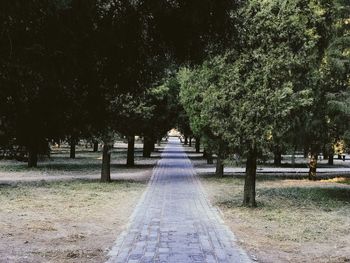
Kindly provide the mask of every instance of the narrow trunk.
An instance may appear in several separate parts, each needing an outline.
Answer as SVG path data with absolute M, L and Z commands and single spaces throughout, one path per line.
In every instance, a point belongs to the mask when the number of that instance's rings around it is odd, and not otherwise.
M 71 138 L 70 141 L 70 158 L 73 159 L 75 158 L 76 152 L 76 140 L 73 138 Z
M 338 159 L 341 160 L 342 159 L 342 155 L 340 154 L 338 154 Z
M 192 137 L 190 135 L 189 140 L 189 147 L 192 147 Z
M 134 151 L 135 141 L 135 137 L 133 134 L 132 136 L 128 136 L 128 143 L 127 160 L 127 166 L 134 166 Z
M 308 176 L 309 180 L 316 180 L 316 176 L 317 164 L 318 157 L 317 153 L 313 153 L 315 152 L 311 153 L 310 152 L 309 165 L 309 172 Z
M 216 176 L 221 177 L 223 177 L 224 173 L 224 167 L 222 157 L 218 156 L 217 158 L 216 165 Z
M 278 146 L 275 148 L 274 157 L 274 165 L 279 165 L 277 166 L 281 165 L 282 161 L 282 154 L 280 148 Z
M 204 147 L 203 154 L 203 158 L 206 158 L 207 156 L 207 151 Z
M 155 143 L 156 143 L 155 139 L 151 139 L 150 144 L 150 146 L 151 152 L 155 151 Z
M 188 143 L 188 138 L 189 137 L 185 136 L 184 145 L 187 145 Z
M 98 152 L 98 143 L 99 142 L 95 141 L 93 143 L 93 152 Z
M 157 145 L 160 146 L 161 146 L 161 139 L 158 139 L 157 141 Z
M 101 177 L 101 182 L 109 182 L 111 181 L 110 170 L 110 163 L 111 159 L 110 146 L 106 143 L 103 144 L 102 158 L 102 162 Z
M 151 155 L 152 141 L 152 139 L 151 139 L 147 136 L 144 137 L 143 152 L 143 157 L 148 157 L 148 159 Z
M 33 146 L 28 149 L 28 168 L 37 167 L 38 159 L 38 152 L 37 147 Z
M 244 194 L 243 205 L 246 206 L 252 207 L 256 207 L 256 199 L 255 201 L 256 193 L 255 189 L 256 181 L 257 157 L 257 153 L 255 149 L 251 149 L 248 154 L 247 158 L 246 167 L 245 181 L 244 188 Z
M 195 145 L 196 153 L 200 153 L 200 138 L 198 137 L 196 137 L 195 141 Z
M 213 159 L 212 152 L 210 151 L 208 151 L 206 152 L 207 164 L 213 164 Z
M 334 155 L 333 154 L 329 154 L 328 159 L 328 164 L 330 165 L 334 165 Z

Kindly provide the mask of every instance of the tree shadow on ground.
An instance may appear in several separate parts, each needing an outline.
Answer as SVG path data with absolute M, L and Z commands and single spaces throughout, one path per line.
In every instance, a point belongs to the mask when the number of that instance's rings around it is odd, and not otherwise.
M 93 183 L 104 184 L 113 184 L 117 185 L 124 184 L 147 184 L 149 180 L 133 180 L 129 178 L 125 179 L 112 179 L 111 182 L 100 182 L 100 179 L 90 178 L 78 178 L 80 179 L 58 180 L 52 181 L 46 180 L 42 180 L 22 182 L 21 181 L 17 182 L 12 182 L 0 183 L 0 192 L 21 187 L 38 187 L 53 188 L 59 186 L 68 186 L 70 187 L 75 184 L 89 184 Z

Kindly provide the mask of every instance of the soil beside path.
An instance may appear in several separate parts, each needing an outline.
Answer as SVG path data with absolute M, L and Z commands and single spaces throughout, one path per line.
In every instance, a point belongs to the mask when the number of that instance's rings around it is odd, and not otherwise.
M 206 198 L 194 171 L 191 163 L 178 140 L 172 138 L 162 154 L 162 158 L 155 169 L 147 190 L 134 212 L 128 230 L 118 238 L 115 245 L 110 252 L 110 258 L 108 262 L 172 262 L 177 263 L 186 262 L 250 262 L 249 258 L 244 251 L 237 246 L 233 234 L 223 222 L 220 217 L 217 210 L 211 206 Z

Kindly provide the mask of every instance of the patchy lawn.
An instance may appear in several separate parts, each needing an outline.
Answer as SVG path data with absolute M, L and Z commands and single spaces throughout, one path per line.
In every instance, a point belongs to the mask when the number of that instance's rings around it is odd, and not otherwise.
M 218 178 L 207 175 L 201 175 L 201 181 L 213 205 L 218 206 L 223 213 L 225 221 L 236 235 L 241 245 L 259 262 L 350 262 L 350 188 L 348 179 L 334 179 L 326 181 L 311 182 L 307 180 L 285 180 L 264 176 L 258 176 L 257 193 L 258 208 L 250 209 L 241 206 L 244 180 L 242 176 Z
M 116 181 L 109 184 L 102 184 L 97 181 L 76 180 L 67 182 L 34 182 L 0 186 L 0 262 L 103 262 L 106 258 L 107 250 L 112 246 L 118 235 L 125 227 L 129 217 L 146 186 L 146 182 Z
M 119 141 L 113 151 L 111 165 L 111 175 L 113 182 L 109 184 L 99 183 L 101 167 L 101 152 L 94 152 L 83 147 L 77 147 L 76 159 L 69 159 L 69 147 L 53 148 L 51 158 L 44 158 L 39 161 L 38 168 L 28 169 L 26 163 L 10 160 L 0 160 L 0 262 L 68 262 L 104 262 L 109 249 L 128 222 L 129 218 L 146 187 L 154 166 L 160 158 L 160 151 L 152 153 L 152 158 L 142 158 L 142 144 L 137 143 L 135 148 L 135 167 L 126 167 L 126 144 Z M 162 149 L 163 145 L 157 149 Z

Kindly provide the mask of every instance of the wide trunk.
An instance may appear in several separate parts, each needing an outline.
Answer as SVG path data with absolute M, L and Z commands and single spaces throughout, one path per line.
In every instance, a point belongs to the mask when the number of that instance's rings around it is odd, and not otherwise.
M 333 154 L 329 154 L 328 157 L 328 164 L 330 165 L 334 165 L 334 155 Z
M 198 137 L 196 137 L 195 141 L 195 145 L 196 153 L 200 153 L 200 138 Z
M 135 136 L 133 135 L 129 136 L 128 137 L 128 143 L 127 160 L 127 166 L 134 166 L 134 154 L 135 140 Z
M 215 171 L 216 176 L 221 177 L 223 177 L 224 173 L 224 167 L 223 160 L 221 156 L 219 156 L 217 157 L 216 166 L 216 173 Z
M 309 163 L 309 171 L 308 176 L 309 180 L 316 180 L 317 172 L 316 173 L 317 167 L 318 156 L 317 153 L 313 152 L 311 154 L 310 152 Z
M 150 137 L 146 136 L 144 137 L 143 150 L 143 157 L 149 157 L 147 158 L 151 157 L 152 147 L 153 141 Z
M 275 146 L 274 157 L 274 165 L 281 165 L 282 161 L 282 153 L 280 149 L 281 148 L 277 146 L 276 148 Z
M 71 138 L 70 141 L 70 158 L 73 159 L 75 158 L 76 154 L 76 140 L 73 138 Z
M 213 155 L 211 151 L 207 150 L 206 152 L 207 164 L 213 164 Z
M 256 207 L 256 199 L 255 201 L 256 195 L 256 189 L 255 191 L 256 185 L 256 179 L 257 159 L 257 154 L 256 149 L 251 149 L 248 153 L 247 157 L 246 168 L 245 178 L 244 191 L 243 205 L 246 206 L 252 207 Z
M 98 141 L 94 141 L 93 144 L 93 152 L 98 152 Z
M 29 146 L 28 153 L 28 166 L 29 168 L 36 167 L 37 167 L 38 159 L 38 150 L 36 146 L 31 146 L 30 148 Z
M 111 147 L 108 143 L 104 143 L 103 145 L 102 156 L 102 161 L 101 178 L 101 182 L 109 182 L 111 181 L 110 170 L 111 155 L 110 151 Z

